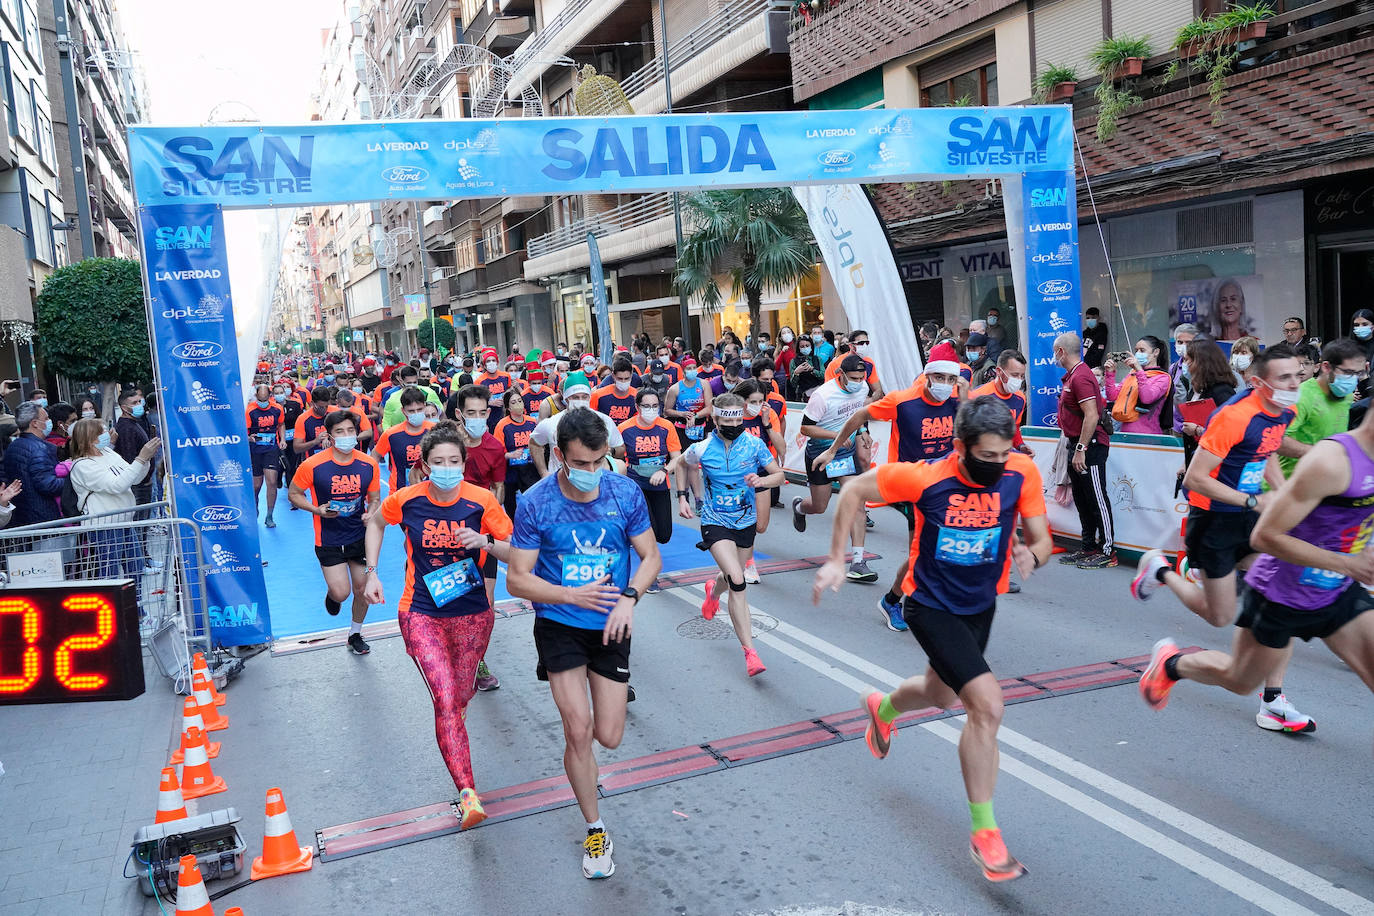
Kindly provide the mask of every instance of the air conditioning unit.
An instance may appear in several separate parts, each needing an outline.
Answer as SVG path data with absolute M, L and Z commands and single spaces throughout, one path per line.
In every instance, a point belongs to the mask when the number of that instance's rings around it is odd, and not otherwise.
M 617 57 L 613 52 L 606 51 L 599 53 L 596 57 L 596 66 L 598 73 L 615 78 L 619 79 L 619 67 Z

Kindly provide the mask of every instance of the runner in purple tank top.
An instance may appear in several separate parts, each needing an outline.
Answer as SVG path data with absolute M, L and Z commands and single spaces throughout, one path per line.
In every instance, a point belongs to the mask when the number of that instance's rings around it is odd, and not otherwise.
M 1374 690 L 1374 615 L 1364 613 L 1374 608 L 1374 600 L 1362 583 L 1374 581 L 1374 550 L 1366 549 L 1374 528 L 1374 413 L 1370 411 L 1357 429 L 1320 441 L 1301 461 L 1258 522 L 1250 540 L 1262 555 L 1247 574 L 1243 605 L 1230 654 L 1211 650 L 1182 656 L 1171 639 L 1160 640 L 1139 685 L 1143 699 L 1156 710 L 1164 707 L 1175 682 L 1185 678 L 1244 694 L 1257 688 L 1292 638 L 1320 638 Z

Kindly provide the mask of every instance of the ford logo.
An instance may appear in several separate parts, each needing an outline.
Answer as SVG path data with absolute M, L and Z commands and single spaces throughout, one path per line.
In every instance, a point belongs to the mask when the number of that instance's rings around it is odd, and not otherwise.
M 178 359 L 208 359 L 217 357 L 221 354 L 223 349 L 221 345 L 210 341 L 189 341 L 173 347 L 171 354 Z
M 1072 282 L 1060 279 L 1046 280 L 1037 286 L 1038 292 L 1043 295 L 1065 295 L 1073 290 Z
M 193 519 L 200 524 L 221 524 L 237 521 L 242 515 L 241 510 L 235 507 L 219 505 L 204 506 L 193 513 Z
M 828 167 L 849 165 L 855 159 L 855 153 L 849 150 L 843 149 L 832 149 L 823 153 L 818 157 L 818 161 L 823 165 Z
M 429 173 L 424 169 L 416 167 L 394 166 L 383 171 L 382 176 L 384 180 L 391 183 L 412 184 L 423 182 L 428 178 Z

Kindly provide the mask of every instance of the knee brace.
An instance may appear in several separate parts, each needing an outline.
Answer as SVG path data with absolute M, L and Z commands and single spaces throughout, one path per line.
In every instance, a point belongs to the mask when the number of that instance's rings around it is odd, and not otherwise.
M 738 583 L 733 580 L 728 580 L 729 589 L 734 592 L 744 592 L 746 589 L 746 583 L 741 579 Z

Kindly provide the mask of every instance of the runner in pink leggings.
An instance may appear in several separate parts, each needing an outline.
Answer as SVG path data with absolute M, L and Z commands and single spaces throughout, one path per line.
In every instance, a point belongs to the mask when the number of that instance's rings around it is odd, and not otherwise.
M 494 623 L 494 612 L 481 573 L 488 554 L 505 562 L 513 523 L 490 492 L 463 481 L 465 453 L 463 434 L 455 423 L 446 420 L 427 432 L 421 443 L 421 468 L 428 479 L 390 494 L 370 521 L 366 537 L 367 581 L 364 594 L 371 604 L 384 603 L 383 587 L 376 570 L 386 526 L 399 524 L 406 535 L 406 578 L 397 614 L 401 635 L 430 692 L 435 709 L 436 735 L 440 750 L 457 788 L 464 830 L 487 818 L 476 791 L 465 719 L 466 706 L 474 694 L 477 666 L 486 651 Z

